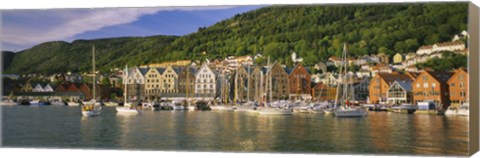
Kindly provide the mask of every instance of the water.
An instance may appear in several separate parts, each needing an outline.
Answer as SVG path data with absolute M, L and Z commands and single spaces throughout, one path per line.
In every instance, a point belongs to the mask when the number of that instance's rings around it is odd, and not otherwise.
M 414 115 L 380 112 L 370 112 L 366 118 L 337 118 L 331 115 L 315 114 L 297 114 L 286 116 L 272 116 L 241 112 L 215 111 L 146 111 L 142 114 L 133 116 L 116 114 L 115 109 L 111 107 L 105 107 L 101 116 L 88 118 L 81 116 L 80 107 L 60 107 L 54 106 L 36 107 L 14 106 L 12 107 L 2 107 L 2 121 L 3 146 L 15 147 L 113 149 L 180 151 L 274 152 L 303 153 L 337 153 L 360 154 L 431 155 L 467 155 L 468 149 L 468 119 L 464 117 L 451 117 L 432 115 Z

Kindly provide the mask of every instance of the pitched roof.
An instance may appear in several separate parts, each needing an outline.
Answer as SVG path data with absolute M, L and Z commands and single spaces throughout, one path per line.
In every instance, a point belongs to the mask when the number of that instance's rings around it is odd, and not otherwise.
M 412 91 L 412 85 L 411 87 L 412 83 L 412 80 L 406 80 L 402 81 L 394 81 L 393 85 L 394 84 L 397 84 L 401 87 L 406 91 Z
M 140 72 L 142 76 L 146 76 L 144 75 L 148 72 L 148 68 L 142 67 L 138 68 L 138 69 Z
M 167 68 L 159 67 L 155 69 L 161 74 L 163 74 L 163 73 L 166 69 Z
M 411 78 L 407 75 L 405 74 L 395 73 L 378 73 L 376 74 L 386 82 L 389 84 L 391 84 L 395 81 L 400 80 L 398 81 L 410 80 L 411 82 Z
M 433 77 L 438 81 L 442 83 L 446 83 L 451 77 L 453 74 L 453 72 L 449 72 L 433 71 L 423 71 L 429 74 Z

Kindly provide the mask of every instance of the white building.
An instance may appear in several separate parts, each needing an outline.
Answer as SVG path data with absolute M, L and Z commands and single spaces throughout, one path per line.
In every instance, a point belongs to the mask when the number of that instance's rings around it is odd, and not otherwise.
M 216 75 L 213 70 L 210 69 L 206 63 L 204 63 L 199 69 L 195 75 L 196 76 L 195 85 L 195 92 L 196 94 L 200 94 L 202 96 L 209 97 L 213 97 L 216 91 Z
M 419 55 L 430 54 L 434 52 L 445 51 L 449 51 L 453 52 L 461 50 L 464 50 L 466 46 L 465 45 L 463 42 L 459 41 L 452 41 L 454 42 L 449 42 L 439 43 L 432 45 L 423 46 L 418 49 L 416 53 L 417 54 Z

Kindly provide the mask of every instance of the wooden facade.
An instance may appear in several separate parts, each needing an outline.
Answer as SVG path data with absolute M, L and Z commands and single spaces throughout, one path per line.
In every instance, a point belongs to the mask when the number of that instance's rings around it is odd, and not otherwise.
M 449 86 L 449 90 L 451 105 L 454 106 L 458 106 L 462 104 L 463 103 L 468 101 L 468 96 L 469 92 L 468 90 L 469 84 L 469 80 L 468 82 L 469 75 L 466 69 L 460 68 L 456 70 L 455 71 L 455 72 L 451 78 L 446 82 Z
M 400 81 L 411 80 L 410 76 L 406 75 L 407 74 L 402 74 L 395 72 L 393 73 L 378 73 L 371 79 L 369 87 L 369 102 L 372 103 L 386 103 L 387 101 L 387 96 L 388 90 L 390 86 L 394 81 L 398 80 Z
M 311 75 L 303 65 L 299 63 L 293 68 L 289 74 L 288 78 L 289 84 L 289 98 L 297 100 L 302 99 L 311 99 L 311 94 L 310 96 L 311 90 Z
M 447 80 L 454 74 L 451 72 L 441 72 L 427 71 L 423 71 L 416 79 L 412 84 L 413 98 L 413 104 L 417 104 L 419 102 L 429 101 L 433 101 L 437 106 L 437 107 L 445 109 L 450 105 L 449 93 L 448 89 Z
M 289 86 L 288 75 L 287 73 L 280 63 L 276 62 L 275 62 L 268 71 L 265 76 L 264 81 L 266 88 L 265 92 L 266 96 L 265 95 L 266 99 L 270 100 L 271 97 L 273 101 L 277 100 L 281 100 L 288 99 L 289 95 Z M 270 89 L 271 91 L 271 96 L 270 93 Z

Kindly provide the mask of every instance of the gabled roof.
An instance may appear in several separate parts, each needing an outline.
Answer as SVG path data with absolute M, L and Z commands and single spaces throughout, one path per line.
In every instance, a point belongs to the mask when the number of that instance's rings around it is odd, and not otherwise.
M 179 73 L 183 70 L 179 67 L 172 67 L 172 68 L 175 72 L 177 74 L 181 74 Z
M 396 73 L 397 72 L 393 73 L 379 73 L 375 74 L 377 75 L 390 85 L 391 84 L 395 81 L 400 80 L 398 81 L 403 81 L 408 80 L 412 81 L 410 77 L 408 75 L 404 74 Z
M 448 72 L 432 71 L 423 71 L 429 74 L 433 77 L 438 81 L 441 83 L 445 83 L 450 79 L 453 74 L 453 72 Z
M 142 67 L 139 68 L 137 67 L 140 72 L 142 76 L 146 76 L 144 75 L 148 72 L 148 68 Z
M 393 87 L 393 84 L 397 84 L 403 89 L 406 91 L 412 91 L 412 80 L 408 80 L 400 81 L 396 80 L 398 81 L 394 81 L 392 84 L 392 86 L 389 87 L 389 90 Z
M 454 77 L 460 73 L 462 73 L 462 72 L 467 74 L 468 76 L 468 70 L 462 67 L 463 68 L 459 68 L 455 70 L 454 69 L 454 74 L 450 77 L 451 78 L 447 80 L 447 82 L 451 82 L 451 81 Z M 467 79 L 468 81 L 468 78 Z
M 163 74 L 166 69 L 167 68 L 157 67 L 159 68 L 154 68 L 161 74 Z

